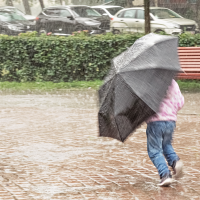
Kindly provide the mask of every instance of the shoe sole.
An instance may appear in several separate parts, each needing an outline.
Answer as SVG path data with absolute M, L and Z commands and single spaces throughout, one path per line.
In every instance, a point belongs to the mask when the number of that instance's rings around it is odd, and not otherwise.
M 164 187 L 168 186 L 173 183 L 173 179 L 171 178 L 169 178 L 167 179 L 161 183 L 157 185 L 160 186 Z
M 175 170 L 176 170 L 176 174 L 173 175 L 173 178 L 179 178 L 183 177 L 183 164 L 181 160 L 180 160 L 176 163 Z

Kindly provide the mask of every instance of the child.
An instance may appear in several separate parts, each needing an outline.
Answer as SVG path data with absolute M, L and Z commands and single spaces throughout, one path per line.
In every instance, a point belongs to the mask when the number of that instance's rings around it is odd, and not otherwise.
M 174 174 L 175 178 L 181 177 L 182 169 L 183 165 L 178 156 L 175 152 L 173 148 L 171 143 L 174 130 L 176 126 L 177 112 L 183 107 L 184 103 L 184 98 L 180 91 L 179 87 L 175 80 L 172 80 L 171 86 L 169 86 L 167 93 L 160 106 L 159 112 L 150 118 L 147 122 L 147 128 L 146 132 L 147 136 L 147 146 L 148 154 L 151 160 L 157 169 L 161 179 L 159 186 L 169 186 L 173 182 L 171 173 L 166 163 L 165 158 L 167 159 L 168 165 L 172 167 Z

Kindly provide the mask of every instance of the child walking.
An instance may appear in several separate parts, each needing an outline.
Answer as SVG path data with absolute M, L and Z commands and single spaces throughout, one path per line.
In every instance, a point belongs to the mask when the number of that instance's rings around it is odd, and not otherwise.
M 183 166 L 182 162 L 178 156 L 175 152 L 171 144 L 174 130 L 176 126 L 177 112 L 183 107 L 184 103 L 184 98 L 180 91 L 179 87 L 176 81 L 172 80 L 171 86 L 169 86 L 167 93 L 160 106 L 159 112 L 150 118 L 147 122 L 147 128 L 146 132 L 147 138 L 147 146 L 148 154 L 151 160 L 157 169 L 160 176 L 161 181 L 159 185 L 162 186 L 169 186 L 173 182 L 171 172 L 168 168 L 165 159 L 166 158 L 168 165 L 172 167 L 173 173 L 176 179 L 181 175 Z

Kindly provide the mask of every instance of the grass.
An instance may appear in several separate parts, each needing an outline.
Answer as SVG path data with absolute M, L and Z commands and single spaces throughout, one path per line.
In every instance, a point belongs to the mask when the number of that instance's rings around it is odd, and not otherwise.
M 181 90 L 181 91 L 196 92 L 200 92 L 200 80 L 178 80 L 177 83 L 178 83 Z
M 86 81 L 68 82 L 62 82 L 58 83 L 48 82 L 26 82 L 22 83 L 14 82 L 0 82 L 0 90 L 4 91 L 5 90 L 13 91 L 28 90 L 39 90 L 43 91 L 50 90 L 54 90 L 73 89 L 96 89 L 94 90 L 98 89 L 103 82 L 99 80 L 95 80 L 97 81 Z
M 3 91 L 15 92 L 26 91 L 36 91 L 34 90 L 41 91 L 53 91 L 71 89 L 71 90 L 82 89 L 91 89 L 98 90 L 98 89 L 103 83 L 103 81 L 99 80 L 95 80 L 97 81 L 87 81 L 67 82 L 56 83 L 50 82 L 27 82 L 23 83 L 13 82 L 0 82 L 0 90 Z M 182 91 L 195 92 L 200 92 L 200 81 L 184 80 L 179 80 L 177 81 L 179 85 L 179 86 Z

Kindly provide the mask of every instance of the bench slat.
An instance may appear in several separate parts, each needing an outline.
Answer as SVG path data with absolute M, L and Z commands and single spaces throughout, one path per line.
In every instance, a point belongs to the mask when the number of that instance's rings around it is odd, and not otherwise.
M 192 69 L 190 68 L 195 69 L 200 69 L 200 67 L 197 65 L 181 65 L 181 68 L 184 69 Z
M 178 77 L 184 77 L 191 76 L 196 77 L 200 77 L 200 74 L 189 74 L 185 75 L 187 74 L 181 75 L 179 73 Z
M 179 56 L 180 59 L 195 59 L 199 60 L 200 58 L 200 56 Z
M 189 53 L 193 53 L 198 52 L 196 53 L 200 52 L 200 49 L 195 49 L 193 50 L 178 50 L 178 53 L 187 53 L 185 52 Z
M 195 76 L 199 76 L 200 74 L 200 72 L 196 72 L 192 71 L 191 72 L 179 73 L 178 76 L 181 74 L 181 76 L 192 76 L 190 75 Z
M 189 76 L 200 77 L 200 73 L 191 73 L 189 74 L 178 74 L 179 77 L 185 77 Z
M 183 73 L 179 73 L 178 76 L 200 76 L 200 73 L 185 73 L 187 74 Z
M 184 59 L 180 58 L 179 61 L 180 59 L 180 63 L 183 62 L 199 62 L 200 60 L 200 59 Z
M 190 62 L 187 60 L 187 62 L 185 61 L 180 60 L 181 65 L 190 65 L 191 64 L 191 65 L 199 65 L 200 66 L 200 60 L 199 61 L 193 61 L 192 59 L 191 62 Z M 192 61 L 193 61 L 193 62 Z
M 177 78 L 180 80 L 187 80 L 185 79 L 192 80 L 200 80 L 200 76 L 184 76 L 182 77 L 178 76 Z
M 180 72 L 177 76 L 178 79 L 200 79 L 200 47 L 179 47 L 178 50 L 178 54 L 181 67 L 184 71 L 185 72 Z
M 178 53 L 179 57 L 185 56 L 189 57 L 194 56 L 199 56 L 200 54 L 200 52 L 196 52 L 194 53 Z
M 194 73 L 192 72 L 197 73 L 199 72 L 200 74 L 200 69 L 183 69 L 184 72 L 182 73 L 186 72 L 184 73 Z
M 199 50 L 200 48 L 200 47 L 178 47 L 178 50 Z
M 187 54 L 199 53 L 200 52 L 200 48 L 199 50 L 178 50 L 178 54 L 181 53 L 189 53 Z

